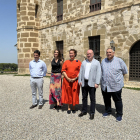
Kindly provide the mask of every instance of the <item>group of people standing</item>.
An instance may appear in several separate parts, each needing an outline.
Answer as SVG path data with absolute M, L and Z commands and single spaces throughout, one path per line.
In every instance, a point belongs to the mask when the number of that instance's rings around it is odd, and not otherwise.
M 105 112 L 102 117 L 108 117 L 111 113 L 111 97 L 113 97 L 115 104 L 117 114 L 116 121 L 121 121 L 123 113 L 123 107 L 121 95 L 123 85 L 123 77 L 127 72 L 127 68 L 123 60 L 114 56 L 115 52 L 112 48 L 108 48 L 106 51 L 107 58 L 104 59 L 101 64 L 98 60 L 94 59 L 94 52 L 90 48 L 87 52 L 87 59 L 82 62 L 74 58 L 77 56 L 77 52 L 75 49 L 71 49 L 69 52 L 70 59 L 64 62 L 61 56 L 60 51 L 56 49 L 54 52 L 54 57 L 51 62 L 52 69 L 51 72 L 49 95 L 49 104 L 54 104 L 53 110 L 59 109 L 64 105 L 62 104 L 67 104 L 68 106 L 67 114 L 75 113 L 75 105 L 79 103 L 79 98 L 80 86 L 82 90 L 82 103 L 83 105 L 81 113 L 77 116 L 81 117 L 87 114 L 87 98 L 89 92 L 91 105 L 90 106 L 90 115 L 89 119 L 93 120 L 94 119 L 96 99 L 96 88 L 98 88 L 100 83 L 105 106 Z M 39 59 L 40 55 L 39 49 L 34 52 L 34 60 L 30 62 L 29 66 L 31 78 L 30 79 L 30 83 L 32 91 L 32 97 L 33 103 L 30 109 L 31 109 L 37 106 L 37 99 L 36 97 L 37 89 L 38 87 L 39 99 L 39 109 L 41 109 L 43 105 L 43 76 L 46 76 L 47 68 L 44 62 Z

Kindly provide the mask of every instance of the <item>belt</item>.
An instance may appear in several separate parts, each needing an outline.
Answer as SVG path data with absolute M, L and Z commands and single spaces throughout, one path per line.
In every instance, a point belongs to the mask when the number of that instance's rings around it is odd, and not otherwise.
M 35 79 L 43 78 L 44 77 L 31 77 Z

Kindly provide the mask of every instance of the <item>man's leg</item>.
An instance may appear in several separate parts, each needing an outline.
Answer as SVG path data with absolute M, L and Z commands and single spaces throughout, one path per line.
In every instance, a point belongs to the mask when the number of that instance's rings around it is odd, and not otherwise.
M 103 99 L 104 99 L 105 108 L 105 112 L 109 114 L 111 114 L 112 110 L 111 109 L 111 93 L 109 92 L 106 91 L 108 90 L 104 91 L 102 90 Z
M 114 92 L 112 93 L 113 101 L 114 99 L 116 109 L 117 115 L 118 116 L 122 117 L 123 113 L 123 105 L 121 96 L 122 90 L 122 89 L 116 92 Z
M 90 114 L 94 114 L 95 112 L 95 103 L 96 101 L 95 97 L 96 89 L 95 87 L 89 87 L 89 91 L 91 104 L 90 109 Z
M 35 80 L 36 79 L 31 78 L 30 80 L 30 84 L 32 91 L 32 99 L 33 105 L 37 105 L 37 96 L 36 98 L 37 90 L 37 86 Z
M 86 86 L 87 87 L 82 87 L 82 105 L 83 103 L 82 111 L 83 113 L 87 113 L 87 101 L 88 91 L 88 87 Z
M 43 87 L 44 79 L 42 78 L 38 78 L 40 79 L 36 79 L 38 91 L 39 97 L 39 105 L 43 105 Z

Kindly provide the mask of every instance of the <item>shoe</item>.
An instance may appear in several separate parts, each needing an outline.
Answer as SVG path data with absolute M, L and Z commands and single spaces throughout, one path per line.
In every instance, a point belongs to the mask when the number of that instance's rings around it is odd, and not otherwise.
M 42 109 L 43 105 L 39 105 L 38 109 Z
M 37 104 L 35 105 L 33 105 L 29 108 L 32 109 L 34 108 L 37 107 Z
M 88 119 L 93 120 L 94 118 L 94 114 L 90 114 L 90 118 Z
M 77 116 L 81 117 L 87 114 L 86 112 L 82 112 Z
M 110 114 L 108 113 L 104 113 L 102 117 L 105 117 L 103 118 L 110 116 Z
M 54 105 L 53 109 L 55 109 L 53 110 L 57 109 L 57 105 Z
M 71 114 L 71 110 L 67 110 L 67 114 Z
M 74 110 L 72 110 L 73 115 L 75 113 L 77 112 Z
M 122 121 L 122 117 L 120 116 L 119 115 L 116 119 L 116 122 L 121 122 Z

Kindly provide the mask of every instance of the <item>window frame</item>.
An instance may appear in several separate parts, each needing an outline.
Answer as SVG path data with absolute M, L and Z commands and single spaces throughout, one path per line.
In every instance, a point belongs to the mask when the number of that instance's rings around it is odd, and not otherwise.
M 91 3 L 92 0 L 90 0 L 90 7 L 89 5 L 90 9 L 90 12 L 98 11 L 101 10 L 101 2 L 97 2 L 97 1 L 98 0 L 94 0 L 96 1 L 96 3 L 92 4 L 91 5 L 92 1 Z

